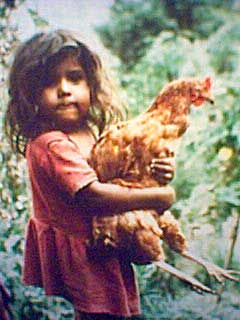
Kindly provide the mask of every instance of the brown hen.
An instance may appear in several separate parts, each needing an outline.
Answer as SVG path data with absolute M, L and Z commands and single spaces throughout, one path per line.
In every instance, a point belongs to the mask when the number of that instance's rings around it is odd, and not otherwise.
M 211 81 L 209 77 L 201 81 L 193 78 L 174 81 L 166 85 L 149 108 L 143 113 L 134 119 L 111 126 L 100 138 L 92 150 L 90 164 L 95 170 L 101 182 L 108 182 L 132 188 L 140 188 L 151 187 L 159 185 L 153 177 L 149 168 L 152 159 L 169 157 L 173 156 L 181 138 L 189 124 L 190 105 L 199 106 L 206 101 L 213 102 L 211 91 Z M 91 244 L 93 251 L 100 253 L 119 254 L 135 263 L 144 263 L 155 262 L 161 268 L 173 274 L 183 280 L 191 284 L 193 288 L 201 292 L 205 291 L 213 293 L 213 291 L 196 280 L 169 265 L 164 262 L 164 254 L 161 243 L 161 239 L 165 240 L 171 248 L 188 258 L 201 264 L 209 270 L 210 264 L 202 259 L 195 257 L 187 250 L 186 241 L 178 222 L 168 210 L 161 215 L 153 211 L 140 210 L 107 217 L 93 217 L 93 240 Z M 235 280 L 228 272 L 220 268 L 215 270 L 211 264 L 211 271 L 214 270 L 213 275 L 217 278 L 222 276 L 230 279 Z

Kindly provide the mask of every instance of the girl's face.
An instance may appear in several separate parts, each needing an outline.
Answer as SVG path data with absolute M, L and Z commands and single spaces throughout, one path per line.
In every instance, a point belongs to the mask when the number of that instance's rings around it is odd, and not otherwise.
M 40 108 L 40 113 L 46 120 L 46 116 L 50 121 L 54 122 L 57 127 L 62 130 L 74 131 L 81 128 L 84 119 L 90 106 L 90 89 L 88 85 L 84 71 L 78 63 L 76 58 L 67 55 L 65 58 L 56 63 L 50 64 L 45 75 L 40 94 L 38 104 Z

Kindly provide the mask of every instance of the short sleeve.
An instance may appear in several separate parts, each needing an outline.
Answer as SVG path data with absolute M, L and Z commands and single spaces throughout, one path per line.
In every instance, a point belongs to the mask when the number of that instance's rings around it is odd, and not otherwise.
M 48 157 L 50 165 L 50 169 L 59 187 L 68 192 L 72 196 L 74 196 L 76 192 L 89 184 L 94 181 L 98 180 L 95 172 L 89 165 L 87 161 L 81 154 L 76 145 L 72 142 L 66 139 L 62 139 L 48 143 Z

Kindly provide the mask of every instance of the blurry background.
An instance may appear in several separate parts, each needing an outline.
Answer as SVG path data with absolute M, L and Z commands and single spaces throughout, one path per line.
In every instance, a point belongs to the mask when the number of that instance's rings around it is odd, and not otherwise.
M 28 38 L 37 30 L 37 26 L 29 13 L 29 9 L 33 11 L 44 19 L 45 19 L 49 27 L 54 29 L 57 28 L 64 28 L 78 30 L 84 38 L 89 39 L 89 42 L 95 44 L 98 42 L 98 38 L 94 30 L 94 26 L 101 24 L 106 22 L 109 16 L 109 7 L 113 4 L 113 0 L 103 0 L 99 1 L 89 0 L 78 0 L 80 1 L 72 0 L 59 0 L 61 1 L 53 0 L 48 5 L 47 1 L 41 0 L 27 0 L 12 14 L 12 20 L 16 22 L 18 26 L 18 33 L 21 40 Z
M 6 85 L 8 72 L 14 50 L 19 42 L 28 38 L 38 31 L 59 28 L 66 28 L 79 31 L 83 40 L 101 55 L 119 86 L 119 93 L 129 107 L 129 117 L 137 114 L 146 108 L 164 84 L 176 78 L 188 76 L 204 77 L 210 75 L 213 80 L 216 102 L 214 106 L 208 105 L 191 113 L 192 124 L 185 135 L 177 157 L 177 172 L 173 183 L 177 193 L 177 200 L 172 211 L 179 219 L 192 249 L 200 255 L 226 268 L 240 269 L 240 239 L 239 235 L 240 195 L 240 25 L 240 1 L 169 0 L 103 0 L 99 1 L 87 0 L 54 1 L 32 0 L 0 1 L 0 116 L 2 120 L 8 98 Z M 0 277 L 12 296 L 11 306 L 16 319 L 73 319 L 71 306 L 63 299 L 55 298 L 46 298 L 40 289 L 25 287 L 20 282 L 21 272 L 24 230 L 30 209 L 25 164 L 24 160 L 13 155 L 1 129 L 0 134 Z M 240 284 L 228 282 L 223 286 L 219 296 L 198 295 L 180 281 L 148 265 L 135 268 L 138 274 L 144 319 L 188 320 L 197 319 L 236 320 L 240 318 Z M 165 248 L 168 262 L 215 288 L 221 288 L 214 280 L 209 278 L 203 269 L 182 259 Z

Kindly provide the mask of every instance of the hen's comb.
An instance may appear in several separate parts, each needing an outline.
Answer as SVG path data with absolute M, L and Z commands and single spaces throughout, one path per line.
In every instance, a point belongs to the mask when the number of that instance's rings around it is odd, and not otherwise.
M 210 89 L 212 85 L 212 81 L 211 77 L 206 77 L 204 81 L 205 83 L 206 89 Z

